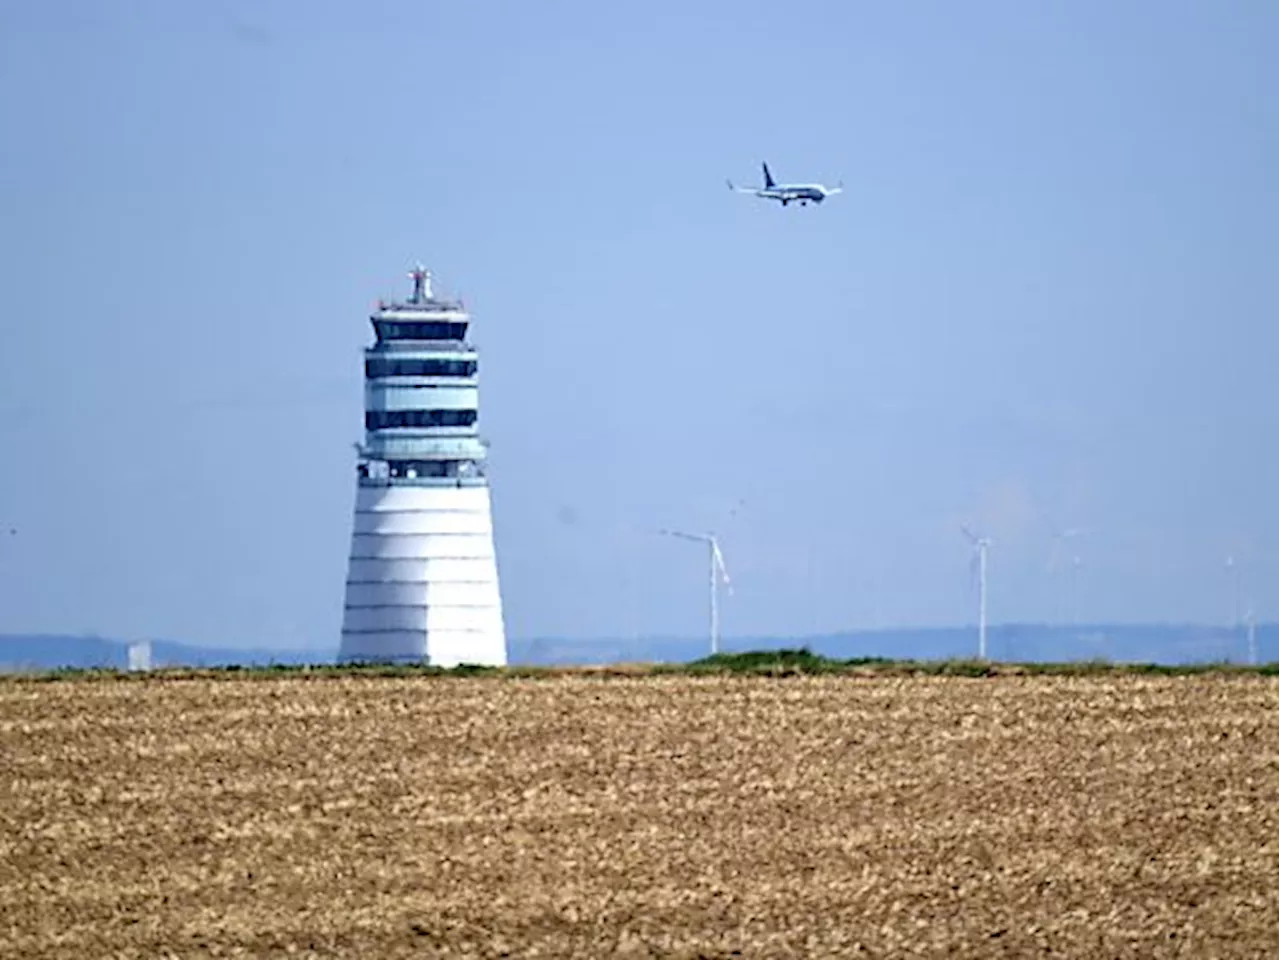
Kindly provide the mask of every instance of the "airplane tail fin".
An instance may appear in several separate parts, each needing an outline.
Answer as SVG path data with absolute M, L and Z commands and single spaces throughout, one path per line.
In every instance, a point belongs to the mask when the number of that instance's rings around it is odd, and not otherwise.
M 766 190 L 775 186 L 775 182 L 766 163 L 762 163 L 763 174 L 764 178 L 764 183 Z

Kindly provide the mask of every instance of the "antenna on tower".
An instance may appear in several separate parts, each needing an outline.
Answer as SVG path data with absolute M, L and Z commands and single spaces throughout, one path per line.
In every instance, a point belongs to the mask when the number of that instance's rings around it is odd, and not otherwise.
M 661 529 L 658 534 L 706 544 L 708 548 L 709 576 L 710 648 L 712 655 L 719 654 L 720 640 L 718 588 L 722 580 L 731 595 L 732 586 L 717 538 L 713 533 L 701 534 L 665 529 Z
M 430 271 L 426 270 L 422 264 L 418 263 L 408 275 L 413 281 L 413 292 L 410 302 L 418 305 L 432 299 L 431 280 Z
M 977 536 L 964 524 L 960 529 L 973 546 L 973 557 L 971 561 L 971 570 L 976 564 L 979 592 L 979 659 L 985 660 L 987 655 L 987 551 L 992 542 L 990 538 Z

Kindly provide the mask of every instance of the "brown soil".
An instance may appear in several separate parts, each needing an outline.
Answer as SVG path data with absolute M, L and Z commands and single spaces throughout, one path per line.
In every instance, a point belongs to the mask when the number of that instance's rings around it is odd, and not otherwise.
M 1277 955 L 1277 681 L 1258 677 L 890 677 L 582 677 L 551 678 L 319 678 L 0 682 L 0 957 L 334 956 L 355 957 L 676 957 L 961 956 L 1236 957 Z

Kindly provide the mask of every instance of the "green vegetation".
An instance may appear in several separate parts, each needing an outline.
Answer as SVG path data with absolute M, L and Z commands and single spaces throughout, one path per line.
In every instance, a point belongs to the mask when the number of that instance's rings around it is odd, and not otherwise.
M 804 674 L 901 675 L 926 675 L 980 677 L 1023 675 L 1093 676 L 1110 674 L 1195 675 L 1211 673 L 1250 674 L 1274 676 L 1278 674 L 1278 664 L 1254 665 L 1214 663 L 1171 665 L 1148 663 L 1114 663 L 1104 660 L 1077 661 L 1061 663 L 1040 662 L 1010 663 L 972 659 L 927 660 L 921 661 L 872 658 L 833 659 L 816 654 L 806 648 L 713 655 L 687 664 L 658 666 L 655 671 L 688 674 L 718 674 L 731 673 L 778 676 Z
M 782 677 L 802 675 L 837 674 L 858 677 L 893 676 L 948 676 L 978 678 L 1003 676 L 1198 675 L 1206 674 L 1280 676 L 1279 664 L 1245 665 L 1222 662 L 1193 664 L 1115 663 L 1104 660 L 1064 662 L 1002 662 L 971 659 L 925 660 L 899 660 L 873 657 L 844 659 L 827 658 L 806 648 L 720 653 L 687 663 L 629 663 L 581 666 L 544 666 L 522 665 L 499 667 L 463 664 L 451 669 L 417 663 L 367 664 L 340 664 L 197 667 L 161 667 L 145 673 L 106 668 L 54 670 L 10 675 L 12 679 L 36 683 L 68 679 L 137 681 L 149 679 L 186 680 L 229 678 L 264 679 L 292 676 L 307 680 L 341 677 L 481 677 L 536 678 L 561 676 L 736 675 Z

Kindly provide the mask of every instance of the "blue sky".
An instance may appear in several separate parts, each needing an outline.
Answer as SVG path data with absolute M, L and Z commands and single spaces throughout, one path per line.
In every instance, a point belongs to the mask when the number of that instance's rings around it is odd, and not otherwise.
M 965 622 L 975 615 L 961 520 L 991 532 L 991 615 L 996 621 L 1054 619 L 1067 605 L 1064 578 L 1048 573 L 1049 525 L 1088 526 L 1074 606 L 1085 620 L 1225 621 L 1232 608 L 1226 556 L 1238 558 L 1241 602 L 1277 616 L 1277 15 L 1274 5 L 1186 3 L 748 4 L 151 3 L 48 3 L 0 6 L 0 289 L 6 321 L 0 327 L 0 519 L 19 531 L 0 542 L 0 631 L 90 631 L 233 644 L 336 645 L 354 487 L 351 443 L 361 437 L 361 362 L 371 302 L 406 290 L 405 270 L 419 258 L 474 311 L 508 632 L 519 637 L 696 634 L 704 628 L 704 558 L 693 546 L 652 536 L 661 525 L 719 529 L 736 588 L 724 611 L 729 635 Z M 819 209 L 783 209 L 726 191 L 725 177 L 754 183 L 764 159 L 781 178 L 845 182 L 846 192 Z

